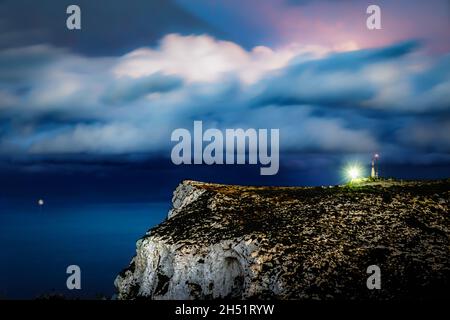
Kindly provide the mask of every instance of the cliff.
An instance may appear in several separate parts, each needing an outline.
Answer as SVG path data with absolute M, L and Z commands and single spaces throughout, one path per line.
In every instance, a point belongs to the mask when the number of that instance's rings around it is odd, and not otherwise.
M 368 183 L 350 186 L 302 188 L 296 187 L 254 187 L 222 185 L 185 181 L 174 191 L 173 206 L 164 222 L 148 231 L 137 243 L 136 255 L 128 267 L 119 274 L 115 282 L 118 299 L 152 298 L 157 299 L 273 298 L 280 299 L 417 299 L 440 298 L 449 287 L 450 271 L 450 225 L 449 206 L 450 180 L 423 182 L 396 182 Z M 381 290 L 369 290 L 366 285 L 367 269 L 371 265 L 378 265 L 381 271 Z

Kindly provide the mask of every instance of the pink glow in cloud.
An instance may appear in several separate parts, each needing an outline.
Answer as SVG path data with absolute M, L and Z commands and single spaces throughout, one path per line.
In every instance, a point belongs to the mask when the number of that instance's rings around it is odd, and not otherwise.
M 191 5 L 186 1 L 178 1 L 196 14 L 227 33 L 251 42 L 255 38 L 264 45 L 276 46 L 297 43 L 301 45 L 315 45 L 324 46 L 337 51 L 371 47 L 378 47 L 410 39 L 419 39 L 424 41 L 428 50 L 435 53 L 450 52 L 450 3 L 446 0 L 417 1 L 413 0 L 381 1 L 350 0 L 342 1 L 320 0 L 316 1 L 308 0 L 279 0 L 265 1 L 255 0 L 199 1 L 202 6 L 207 6 L 208 10 L 199 11 L 198 7 Z M 366 8 L 373 3 L 381 6 L 382 20 L 382 30 L 368 30 L 366 26 L 367 13 Z

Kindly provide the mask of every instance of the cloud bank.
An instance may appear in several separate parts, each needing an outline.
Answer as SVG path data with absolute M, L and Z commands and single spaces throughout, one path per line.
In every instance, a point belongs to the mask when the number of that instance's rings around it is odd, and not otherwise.
M 84 56 L 49 45 L 40 45 L 0 50 L 0 158 L 35 156 L 50 159 L 54 157 L 82 155 L 109 157 L 128 154 L 170 155 L 170 132 L 179 127 L 191 128 L 194 120 L 202 120 L 206 126 L 220 128 L 279 128 L 282 154 L 311 152 L 328 154 L 385 152 L 397 161 L 419 161 L 423 158 L 449 159 L 450 143 L 448 132 L 450 125 L 450 59 L 449 55 L 432 58 L 422 55 L 418 41 L 410 41 L 379 48 L 337 52 L 323 47 L 291 45 L 280 48 L 257 47 L 248 50 L 232 42 L 218 40 L 207 35 L 187 36 L 169 34 L 155 47 L 140 48 L 118 57 Z

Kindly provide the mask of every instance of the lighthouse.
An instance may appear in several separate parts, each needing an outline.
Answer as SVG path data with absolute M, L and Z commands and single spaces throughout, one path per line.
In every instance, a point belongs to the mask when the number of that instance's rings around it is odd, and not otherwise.
M 379 177 L 378 170 L 378 162 L 379 154 L 377 153 L 373 155 L 371 166 L 371 178 L 376 179 Z

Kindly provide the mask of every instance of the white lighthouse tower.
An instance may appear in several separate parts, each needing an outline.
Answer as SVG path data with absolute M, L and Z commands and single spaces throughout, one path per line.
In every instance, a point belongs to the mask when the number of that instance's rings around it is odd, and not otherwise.
M 377 153 L 373 156 L 372 160 L 371 171 L 371 178 L 376 179 L 379 177 L 378 168 L 378 162 L 379 154 Z

